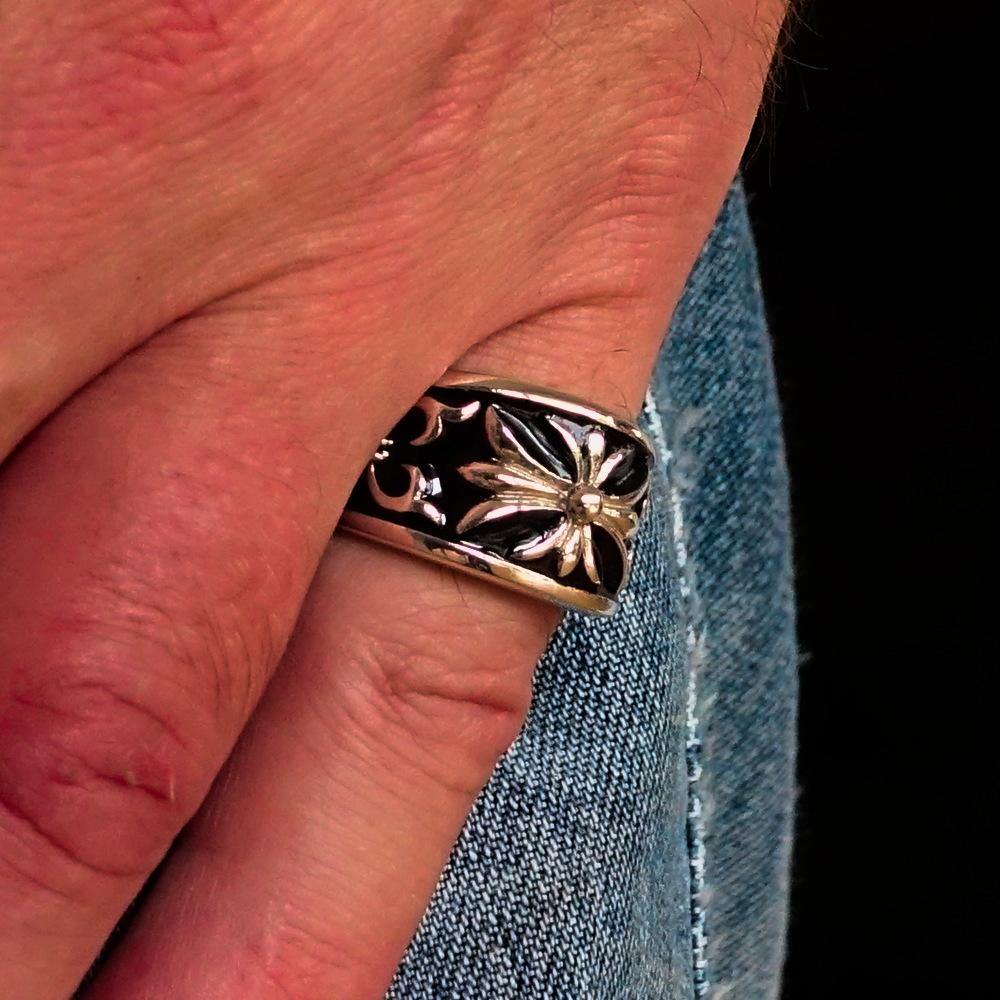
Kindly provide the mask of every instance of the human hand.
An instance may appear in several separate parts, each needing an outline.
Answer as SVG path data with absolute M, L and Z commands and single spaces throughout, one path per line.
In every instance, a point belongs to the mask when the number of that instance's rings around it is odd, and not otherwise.
M 551 608 L 346 537 L 329 538 L 350 488 L 385 431 L 449 365 L 527 379 L 628 411 L 638 406 L 666 321 L 734 170 L 756 107 L 780 13 L 778 3 L 536 3 L 341 3 L 16 0 L 0 10 L 0 216 L 0 457 L 31 433 L 0 470 L 0 957 L 13 998 L 66 997 L 182 826 L 186 831 L 88 997 L 376 997 L 390 978 L 473 798 L 516 733 L 529 701 L 531 671 L 558 616 Z

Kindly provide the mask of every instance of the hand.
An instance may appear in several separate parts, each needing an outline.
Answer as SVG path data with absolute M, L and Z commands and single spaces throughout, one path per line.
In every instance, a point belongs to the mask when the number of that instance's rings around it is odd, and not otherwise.
M 330 537 L 346 497 L 381 435 L 449 365 L 527 379 L 625 411 L 637 408 L 668 316 L 740 158 L 781 16 L 778 0 L 445 3 L 254 0 L 12 0 L 0 12 L 0 457 L 0 611 L 0 959 L 10 996 L 27 1000 L 68 996 L 178 831 L 187 828 L 86 997 L 377 997 L 388 982 L 472 801 L 518 730 L 530 697 L 530 673 L 558 617 L 552 608 L 347 537 Z

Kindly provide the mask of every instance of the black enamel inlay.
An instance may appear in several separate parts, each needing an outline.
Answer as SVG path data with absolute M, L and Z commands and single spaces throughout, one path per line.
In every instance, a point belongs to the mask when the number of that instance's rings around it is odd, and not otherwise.
M 582 560 L 565 578 L 557 575 L 558 554 L 551 553 L 540 559 L 524 561 L 510 555 L 517 545 L 558 524 L 561 515 L 549 512 L 527 512 L 480 525 L 458 536 L 454 528 L 469 509 L 492 496 L 490 492 L 469 482 L 458 471 L 459 467 L 473 461 L 498 460 L 485 431 L 486 408 L 494 404 L 521 424 L 526 432 L 518 437 L 546 469 L 568 481 L 572 479 L 575 465 L 565 443 L 544 417 L 557 414 L 580 440 L 594 424 L 572 414 L 529 401 L 510 399 L 492 392 L 458 387 L 433 387 L 427 395 L 448 406 L 461 407 L 476 399 L 481 404 L 474 416 L 463 422 L 444 421 L 442 435 L 422 446 L 409 443 L 427 428 L 427 416 L 418 408 L 411 409 L 389 434 L 388 457 L 374 464 L 378 483 L 387 494 L 402 495 L 410 481 L 404 466 L 416 466 L 437 491 L 427 497 L 446 517 L 446 524 L 441 527 L 417 512 L 400 513 L 383 508 L 371 495 L 364 475 L 355 487 L 348 503 L 348 509 L 445 540 L 476 544 L 494 554 L 583 591 L 605 597 L 613 597 L 620 588 L 625 570 L 617 546 L 602 528 L 594 524 L 592 532 L 601 584 L 594 584 L 586 574 Z M 599 425 L 607 440 L 606 455 L 624 447 L 627 455 L 600 489 L 609 495 L 623 495 L 638 489 L 648 479 L 651 457 L 645 447 L 632 436 L 614 428 Z

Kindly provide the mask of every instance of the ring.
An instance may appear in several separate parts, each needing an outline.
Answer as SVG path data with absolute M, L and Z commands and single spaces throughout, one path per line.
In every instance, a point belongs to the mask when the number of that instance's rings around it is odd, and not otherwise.
M 382 441 L 352 493 L 340 523 L 347 530 L 558 604 L 598 615 L 612 614 L 628 578 L 635 535 L 646 498 L 654 454 L 647 438 L 634 424 L 578 398 L 508 380 L 455 372 L 435 384 Z

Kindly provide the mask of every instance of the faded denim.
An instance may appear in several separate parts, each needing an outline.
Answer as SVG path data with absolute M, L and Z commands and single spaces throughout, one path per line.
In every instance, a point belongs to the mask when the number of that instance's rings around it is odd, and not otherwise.
M 651 502 L 638 539 L 634 574 L 617 617 L 604 621 L 569 614 L 538 667 L 534 705 L 523 734 L 501 763 L 466 824 L 438 890 L 389 992 L 392 1000 L 687 1000 L 701 997 L 760 1000 L 777 996 L 783 948 L 793 784 L 796 653 L 790 566 L 787 487 L 773 374 L 744 199 L 738 187 L 732 193 L 688 283 L 654 378 L 643 419 L 660 453 Z

